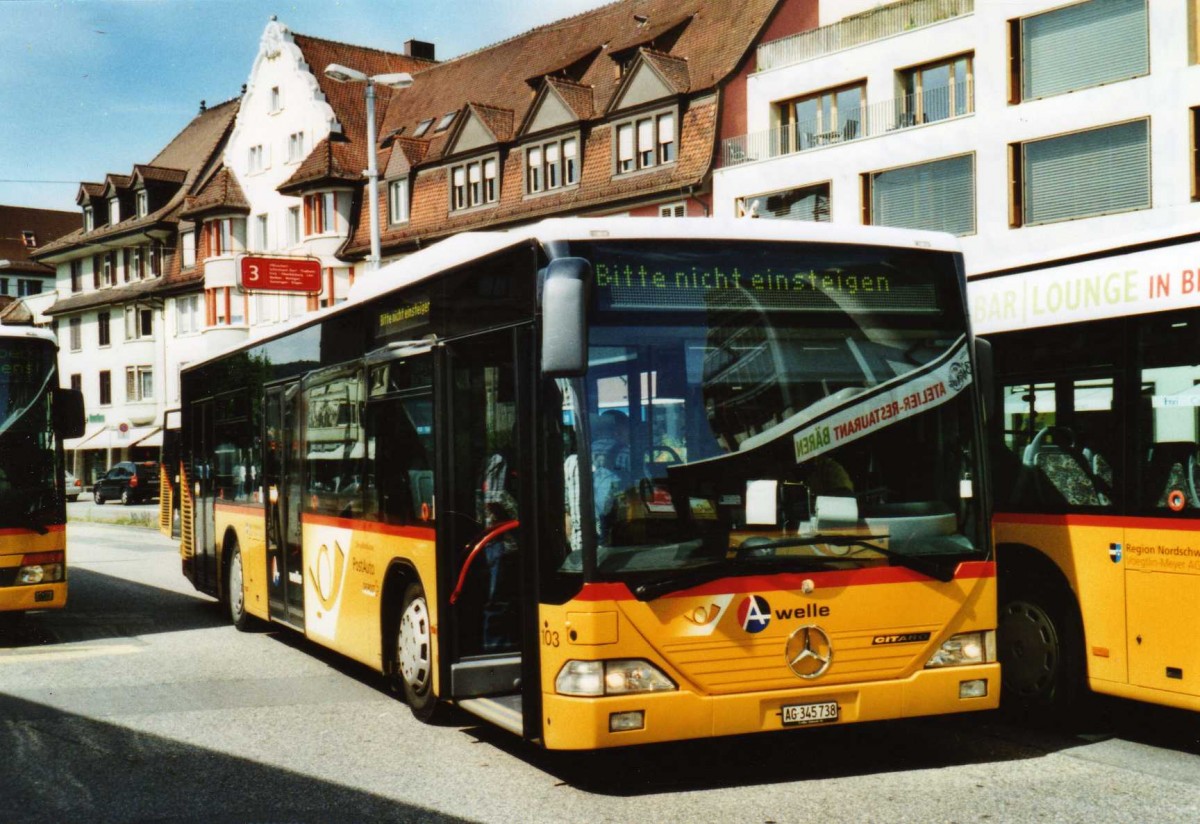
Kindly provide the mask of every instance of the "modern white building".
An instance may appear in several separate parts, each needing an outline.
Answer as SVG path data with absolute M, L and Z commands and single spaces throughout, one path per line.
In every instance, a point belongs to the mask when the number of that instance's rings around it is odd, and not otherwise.
M 1195 158 L 1200 147 L 1200 72 L 1196 48 L 1197 2 L 1018 0 L 908 0 L 883 5 L 865 0 L 821 4 L 821 28 L 758 46 L 758 71 L 747 82 L 748 135 L 725 140 L 714 182 L 714 214 L 894 225 L 950 231 L 962 238 L 977 330 L 985 332 L 1089 318 L 1137 312 L 1131 301 L 1184 298 L 1186 272 L 1200 267 L 1200 195 Z M 1176 282 L 1169 295 L 1150 286 L 1151 276 L 1174 269 Z M 1098 287 L 1073 287 L 1081 278 Z M 1103 279 L 1118 270 L 1120 281 Z

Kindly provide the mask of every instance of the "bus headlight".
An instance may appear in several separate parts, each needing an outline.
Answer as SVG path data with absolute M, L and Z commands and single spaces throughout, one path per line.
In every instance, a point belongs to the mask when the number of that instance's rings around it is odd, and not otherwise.
M 635 659 L 616 659 L 607 661 L 568 661 L 560 671 L 556 679 L 556 690 L 559 694 L 581 696 L 620 695 L 674 690 L 678 687 L 660 670 L 647 661 Z
M 57 582 L 64 580 L 64 552 L 45 552 L 24 555 L 16 577 L 17 584 L 28 585 Z
M 969 665 L 996 662 L 996 644 L 994 631 L 979 631 L 957 634 L 946 640 L 927 662 L 926 668 Z

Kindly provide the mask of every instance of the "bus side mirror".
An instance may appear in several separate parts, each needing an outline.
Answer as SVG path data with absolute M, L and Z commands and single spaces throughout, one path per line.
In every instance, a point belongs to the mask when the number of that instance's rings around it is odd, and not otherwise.
M 979 391 L 981 395 L 983 408 L 986 421 L 992 421 L 995 403 L 994 370 L 994 361 L 992 348 L 990 342 L 981 338 L 975 338 L 976 369 Z
M 548 265 L 544 277 L 542 295 L 542 374 L 551 378 L 583 376 L 587 366 L 587 305 L 592 272 L 590 263 L 582 258 L 567 257 L 553 260 Z
M 54 388 L 52 395 L 52 423 L 55 433 L 62 438 L 75 438 L 84 435 L 85 423 L 84 402 L 82 392 L 74 389 Z

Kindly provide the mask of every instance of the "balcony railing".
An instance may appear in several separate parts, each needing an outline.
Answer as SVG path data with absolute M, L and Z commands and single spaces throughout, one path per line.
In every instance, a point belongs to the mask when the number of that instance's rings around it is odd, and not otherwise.
M 953 18 L 973 13 L 976 0 L 905 0 L 844 19 L 838 22 L 760 45 L 757 50 L 757 64 L 760 72 L 813 59 Z
M 930 89 L 919 93 L 839 112 L 837 122 L 826 124 L 816 121 L 790 123 L 776 128 L 723 140 L 718 163 L 719 167 L 728 167 L 876 136 L 941 121 L 960 118 L 973 113 L 973 85 L 969 82 L 958 86 Z

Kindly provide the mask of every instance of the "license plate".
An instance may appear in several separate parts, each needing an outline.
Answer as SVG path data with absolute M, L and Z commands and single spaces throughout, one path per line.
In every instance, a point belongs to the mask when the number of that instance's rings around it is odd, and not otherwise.
M 837 721 L 839 716 L 839 707 L 836 701 L 818 703 L 787 705 L 782 706 L 782 722 L 784 726 L 794 726 L 832 722 Z

